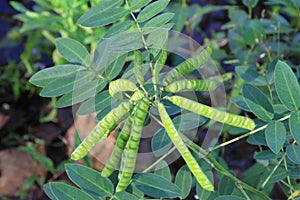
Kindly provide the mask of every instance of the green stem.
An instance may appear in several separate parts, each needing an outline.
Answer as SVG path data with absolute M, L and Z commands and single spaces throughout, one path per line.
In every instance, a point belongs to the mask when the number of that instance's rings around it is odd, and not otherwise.
M 138 23 L 136 18 L 132 11 L 130 11 L 130 14 L 133 20 L 135 21 L 136 25 L 137 28 L 139 33 L 140 33 L 141 37 L 144 47 L 149 55 L 149 50 L 144 36 L 142 32 L 142 30 Z M 148 63 L 150 64 L 150 67 L 152 74 L 153 77 L 152 80 L 153 85 L 155 94 L 155 99 L 157 99 L 157 92 L 158 94 L 157 87 L 157 82 L 155 76 L 156 76 L 155 74 L 156 70 L 155 68 L 157 67 L 153 67 L 152 63 Z M 129 8 L 128 0 L 126 0 L 126 4 Z
M 280 165 L 284 158 L 284 155 L 279 161 L 275 167 L 273 169 L 269 175 L 265 180 L 261 186 L 261 189 L 263 189 L 270 179 Z

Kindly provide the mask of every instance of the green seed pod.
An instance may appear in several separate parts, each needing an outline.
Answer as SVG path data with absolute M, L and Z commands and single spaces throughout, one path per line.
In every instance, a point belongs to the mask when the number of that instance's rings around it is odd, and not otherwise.
M 214 187 L 210 181 L 204 173 L 195 159 L 190 152 L 181 138 L 175 127 L 166 110 L 163 104 L 162 103 L 158 103 L 158 109 L 160 116 L 161 119 L 165 129 L 173 143 L 182 156 L 186 163 L 189 168 L 195 177 L 197 181 L 205 190 L 212 191 L 214 190 Z
M 146 118 L 149 107 L 149 99 L 146 97 L 142 98 L 144 99 L 139 100 L 133 111 L 134 112 L 132 116 L 132 124 L 130 136 L 125 148 L 122 156 L 121 165 L 118 177 L 119 178 L 119 182 L 116 189 L 116 192 L 120 192 L 125 190 L 129 184 L 135 168 L 136 160 L 142 131 L 143 125 Z
M 255 123 L 250 119 L 242 116 L 236 115 L 230 113 L 224 112 L 197 102 L 178 96 L 173 96 L 168 98 L 168 100 L 172 102 L 174 104 L 182 108 L 198 114 L 214 120 L 217 121 L 230 125 L 250 130 L 253 130 L 255 127 Z
M 210 57 L 210 56 L 212 53 L 212 52 L 211 48 L 207 47 L 207 48 L 198 53 L 192 57 L 183 62 L 170 71 L 163 80 L 163 84 L 166 86 L 170 84 L 172 82 L 176 80 L 177 80 L 183 76 L 187 75 L 193 71 L 206 63 Z
M 211 91 L 215 90 L 216 86 L 216 82 L 215 81 L 205 80 L 181 80 L 172 83 L 165 88 L 166 91 L 173 93 L 185 91 L 201 91 L 205 92 L 207 91 Z
M 104 177 L 106 177 L 110 176 L 115 169 L 116 169 L 118 164 L 120 160 L 124 149 L 129 138 L 132 124 L 132 121 L 130 117 L 126 120 L 126 121 L 117 139 L 115 147 L 110 157 L 102 171 L 101 175 Z
M 137 88 L 135 84 L 132 82 L 126 79 L 117 79 L 117 80 L 110 82 L 109 87 L 109 92 L 111 96 L 117 99 L 122 99 L 122 92 L 129 91 L 133 91 Z
M 107 138 L 107 137 L 113 129 L 114 130 L 117 125 L 120 121 L 124 120 L 124 117 L 128 116 L 131 108 L 131 104 L 128 102 L 123 102 L 116 108 L 110 111 L 96 126 L 91 132 L 83 141 L 74 151 L 71 156 L 71 159 L 76 160 L 78 160 L 82 158 L 98 143 L 102 141 Z
M 137 101 L 143 98 L 144 97 L 144 93 L 140 90 L 136 90 L 132 95 L 130 99 L 130 101 Z

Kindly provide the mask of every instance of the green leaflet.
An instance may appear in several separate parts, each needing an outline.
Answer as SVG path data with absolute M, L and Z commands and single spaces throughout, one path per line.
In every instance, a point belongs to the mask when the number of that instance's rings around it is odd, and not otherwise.
M 62 200 L 62 199 L 66 200 L 81 199 L 90 200 L 94 200 L 94 198 L 87 193 L 75 187 L 64 183 L 56 182 L 52 182 L 45 185 L 44 186 L 44 190 L 47 195 L 53 200 Z
M 164 89 L 167 91 L 173 93 L 185 91 L 211 91 L 215 90 L 216 86 L 217 86 L 215 81 L 205 80 L 180 80 L 182 81 L 177 81 L 170 84 Z
M 129 115 L 129 112 L 131 108 L 131 104 L 128 102 L 123 102 L 116 108 L 110 111 L 96 126 L 91 132 L 83 141 L 74 151 L 71 156 L 71 159 L 76 160 L 78 160 L 82 158 L 98 143 L 104 140 L 116 126 L 123 118 Z
M 150 19 L 156 15 L 164 10 L 167 6 L 169 2 L 169 0 L 159 0 L 150 4 L 143 9 L 139 14 L 137 18 L 137 22 L 142 23 L 140 22 L 144 22 Z
M 79 103 L 92 97 L 104 88 L 107 84 L 108 83 L 104 80 L 92 80 L 83 85 L 79 85 L 78 87 L 74 87 L 73 91 L 65 94 L 57 101 L 56 106 L 58 108 L 60 108 L 70 106 Z
M 125 190 L 129 184 L 131 180 L 135 167 L 138 150 L 141 136 L 142 129 L 148 112 L 150 102 L 148 98 L 144 97 L 143 99 L 139 100 L 137 104 L 134 108 L 132 118 L 132 125 L 130 135 L 122 156 L 121 165 L 118 177 L 119 178 L 119 182 L 116 188 L 116 192 L 120 192 Z
M 268 122 L 273 119 L 274 116 L 274 112 L 272 104 L 262 91 L 256 87 L 249 84 L 244 84 L 242 89 L 243 93 L 243 97 L 250 110 L 260 119 L 266 122 Z
M 103 26 L 114 22 L 119 20 L 123 17 L 127 15 L 129 15 L 129 11 L 121 7 L 116 7 L 119 6 L 123 3 L 123 0 L 104 0 L 99 4 L 95 6 L 90 9 L 79 18 L 78 23 L 79 24 L 83 26 L 88 27 Z
M 298 81 L 290 67 L 285 63 L 281 61 L 278 61 L 275 67 L 274 76 L 274 82 L 276 91 L 280 100 L 290 111 L 297 111 L 300 105 L 300 89 Z
M 91 71 L 79 71 L 75 74 L 72 74 L 68 76 L 58 78 L 52 81 L 44 87 L 40 94 L 40 96 L 47 97 L 53 97 L 62 95 L 68 93 L 72 91 L 76 88 L 80 87 L 92 81 L 92 80 L 95 76 L 95 74 Z
M 146 22 L 144 26 L 143 27 L 143 28 L 152 27 L 159 27 L 165 24 L 171 20 L 173 18 L 174 14 L 175 13 L 164 13 L 162 14 L 161 14 Z
M 90 55 L 86 48 L 79 42 L 73 39 L 67 38 L 59 38 L 55 40 L 57 49 L 62 56 L 67 60 L 72 63 L 76 64 L 80 64 L 85 66 L 89 66 L 90 62 Z
M 173 199 L 181 196 L 181 192 L 179 188 L 174 184 L 170 181 L 156 174 L 152 173 L 140 173 L 135 175 L 133 179 L 134 183 L 138 189 L 148 196 L 151 196 L 155 198 L 162 198 Z
M 107 197 L 112 195 L 114 190 L 114 187 L 112 183 L 109 179 L 102 177 L 101 177 L 99 172 L 91 168 L 82 165 L 76 164 L 66 164 L 65 166 L 66 172 L 71 181 L 81 188 L 81 190 L 82 190 L 88 193 L 92 196 L 96 198 L 103 197 Z
M 162 103 L 158 103 L 158 109 L 160 116 L 161 119 L 165 129 L 173 143 L 182 156 L 191 171 L 194 175 L 197 180 L 198 183 L 205 189 L 209 191 L 213 191 L 214 187 L 210 181 L 204 173 L 195 159 L 190 152 L 181 138 L 167 112 L 163 104 Z
M 163 80 L 163 84 L 166 86 L 175 80 L 177 80 L 186 75 L 197 69 L 201 66 L 205 64 L 209 59 L 212 53 L 212 49 L 208 47 L 205 49 L 204 49 L 196 54 L 192 57 L 183 62 L 170 71 Z
M 295 111 L 291 113 L 291 116 L 289 120 L 289 125 L 290 131 L 292 135 L 298 144 L 300 144 L 300 113 L 299 111 Z
M 275 120 L 277 121 L 273 121 L 269 122 L 267 127 L 265 130 L 265 136 L 268 147 L 276 154 L 278 154 L 283 146 L 286 140 L 286 130 L 283 123 L 279 121 Z
M 58 78 L 66 77 L 71 75 L 75 75 L 79 70 L 83 69 L 83 66 L 70 64 L 66 64 L 66 65 L 55 66 L 53 67 L 47 68 L 36 73 L 30 78 L 29 82 L 37 86 L 44 87 L 52 81 Z
M 127 21 L 120 22 L 116 24 L 110 28 L 109 28 L 104 37 L 105 38 L 109 38 L 113 36 L 126 31 L 131 28 L 134 24 L 134 21 L 130 20 L 125 20 Z
M 109 87 L 109 92 L 111 96 L 118 99 L 122 99 L 122 92 L 129 91 L 133 91 L 137 89 L 136 85 L 132 82 L 126 79 L 117 79 L 117 80 L 110 82 Z
M 180 96 L 170 96 L 172 97 L 168 97 L 168 100 L 172 102 L 174 104 L 182 108 L 198 114 L 211 119 L 227 124 L 234 126 L 251 130 L 255 128 L 255 124 L 251 119 L 237 115 L 232 114 L 222 111 L 216 109 L 199 103 Z

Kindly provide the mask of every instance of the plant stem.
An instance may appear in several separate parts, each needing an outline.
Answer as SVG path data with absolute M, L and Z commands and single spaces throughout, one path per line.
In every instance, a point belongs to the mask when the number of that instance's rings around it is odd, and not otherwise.
M 133 20 L 135 21 L 136 25 L 137 28 L 139 33 L 140 33 L 141 37 L 144 47 L 148 54 L 149 56 L 149 49 L 146 42 L 144 35 L 143 35 L 141 27 L 140 27 L 138 22 L 137 21 L 137 20 L 132 11 L 130 11 L 130 14 Z M 155 99 L 157 99 L 157 92 L 158 94 L 157 87 L 157 78 L 155 77 L 156 75 L 156 70 L 155 68 L 157 67 L 153 67 L 152 63 L 149 63 L 152 74 L 152 81 L 155 94 Z M 126 4 L 129 8 L 128 0 L 126 0 Z

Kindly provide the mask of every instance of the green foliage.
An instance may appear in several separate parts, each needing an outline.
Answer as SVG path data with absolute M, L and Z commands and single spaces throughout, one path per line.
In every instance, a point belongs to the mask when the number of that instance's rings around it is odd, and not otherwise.
M 286 59 L 298 53 L 299 24 L 288 21 L 280 14 L 287 9 L 294 20 L 299 20 L 298 12 L 299 5 L 289 1 L 241 1 L 248 11 L 239 7 L 225 6 L 209 6 L 201 7 L 187 3 L 170 2 L 166 0 L 150 1 L 124 0 L 103 0 L 89 8 L 83 3 L 78 3 L 86 12 L 77 16 L 83 32 L 80 36 L 86 36 L 88 31 L 103 30 L 98 38 L 82 39 L 67 31 L 55 42 L 57 50 L 63 58 L 72 64 L 58 65 L 41 71 L 32 76 L 30 82 L 43 88 L 40 95 L 47 97 L 61 97 L 57 102 L 57 107 L 64 107 L 81 103 L 77 114 L 88 114 L 99 111 L 97 118 L 100 122 L 90 134 L 74 151 L 71 158 L 75 160 L 81 159 L 99 142 L 103 141 L 121 122 L 126 122 L 118 136 L 114 151 L 102 173 L 80 166 L 71 164 L 66 166 L 68 176 L 80 189 L 61 183 L 50 183 L 45 186 L 45 191 L 51 199 L 72 199 L 76 195 L 86 199 L 93 198 L 127 199 L 156 198 L 187 198 L 192 188 L 196 186 L 196 192 L 200 199 L 267 199 L 276 184 L 280 184 L 289 198 L 298 186 L 296 180 L 300 175 L 289 173 L 298 170 L 300 164 L 299 129 L 299 108 L 300 104 L 299 69 L 293 65 L 294 60 L 281 61 L 279 55 Z M 168 31 L 172 28 L 181 32 L 185 25 L 187 30 L 202 32 L 198 26 L 204 14 L 223 9 L 228 10 L 229 22 L 222 27 L 229 33 L 214 36 L 228 40 L 228 52 L 217 45 L 217 39 L 211 39 L 209 47 L 195 51 L 194 55 L 178 64 L 167 73 L 162 65 L 171 57 L 167 52 L 168 40 Z M 185 96 L 186 92 L 212 92 L 219 89 L 219 83 L 215 80 L 196 80 L 193 72 L 208 62 L 212 55 L 218 60 L 233 58 L 227 62 L 236 64 L 234 72 L 222 75 L 227 90 L 232 90 L 227 98 L 231 101 L 224 110 L 200 103 Z M 244 180 L 239 179 L 218 162 L 220 158 L 216 150 L 248 136 L 249 144 L 258 145 L 260 150 L 253 155 L 257 163 L 244 172 Z M 150 141 L 154 156 L 159 159 L 143 172 L 148 172 L 153 168 L 156 173 L 134 173 L 139 145 L 143 128 L 148 120 L 154 120 L 163 127 L 157 130 Z M 227 124 L 222 131 L 223 143 L 205 150 L 187 138 L 188 132 L 199 127 L 207 129 L 209 120 Z M 14 7 L 25 13 L 18 16 L 25 22 L 23 31 L 33 29 L 29 22 L 29 18 L 38 18 L 45 23 L 59 23 L 60 15 L 45 20 L 45 14 L 28 11 L 17 3 L 13 3 Z M 186 163 L 174 176 L 174 185 L 170 171 L 163 158 L 169 155 L 177 148 Z M 267 15 L 253 17 L 255 8 L 261 4 L 268 5 Z M 118 167 L 119 161 L 121 166 L 118 175 L 119 181 L 106 178 Z M 213 183 L 216 175 L 220 181 L 218 186 Z M 234 135 L 234 139 L 227 141 L 227 134 Z M 72 21 L 75 15 L 68 12 L 69 16 Z M 201 93 L 197 93 L 198 99 L 202 99 Z M 77 29 L 77 25 L 72 24 L 72 28 Z M 51 4 L 47 0 L 43 5 Z M 37 28 L 46 28 L 43 24 Z M 117 185 L 115 190 L 112 185 Z

